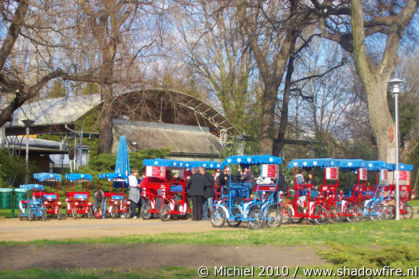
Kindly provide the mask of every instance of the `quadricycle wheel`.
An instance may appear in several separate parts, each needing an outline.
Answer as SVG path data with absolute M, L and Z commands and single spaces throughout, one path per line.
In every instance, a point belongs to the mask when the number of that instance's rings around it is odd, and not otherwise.
M 280 227 L 282 223 L 282 212 L 280 208 L 272 208 L 268 210 L 266 217 L 266 224 L 271 228 Z
M 252 219 L 248 222 L 249 228 L 253 229 L 257 229 L 263 227 L 265 221 L 264 214 L 260 209 L 252 209 L 249 214 L 249 219 Z
M 170 206 L 166 204 L 167 205 L 163 205 L 160 212 L 160 218 L 162 221 L 166 221 L 170 220 L 171 216 L 169 213 L 171 210 Z
M 230 227 L 238 227 L 241 223 L 243 221 L 239 220 L 231 219 L 226 219 L 227 222 Z M 233 207 L 232 210 L 232 216 L 237 216 L 241 214 L 241 210 L 237 207 Z
M 224 226 L 226 219 L 226 215 L 224 211 L 221 207 L 216 207 L 211 213 L 210 218 L 211 224 L 215 227 L 220 227 Z

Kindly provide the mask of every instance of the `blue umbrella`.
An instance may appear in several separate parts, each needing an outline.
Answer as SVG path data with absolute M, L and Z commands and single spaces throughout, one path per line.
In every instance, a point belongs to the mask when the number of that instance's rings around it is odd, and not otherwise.
M 125 136 L 121 136 L 120 139 L 115 168 L 115 172 L 127 177 L 130 175 L 130 168 L 128 150 L 127 145 L 127 141 Z

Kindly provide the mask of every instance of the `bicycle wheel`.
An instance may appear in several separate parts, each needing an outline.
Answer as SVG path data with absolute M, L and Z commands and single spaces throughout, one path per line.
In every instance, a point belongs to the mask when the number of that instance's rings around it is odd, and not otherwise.
M 269 227 L 271 228 L 280 227 L 282 223 L 282 212 L 280 208 L 276 209 L 276 208 L 272 209 L 269 209 L 267 215 L 266 222 L 268 226 Z
M 231 219 L 226 219 L 227 222 L 230 227 L 238 227 L 241 223 L 243 221 L 239 220 Z M 240 214 L 242 212 L 236 207 L 235 206 L 232 210 L 232 214 L 230 215 L 235 216 L 236 216 Z
M 343 221 L 343 213 L 339 208 L 335 207 L 331 207 L 329 211 L 330 216 L 329 221 L 331 223 L 339 223 Z
M 282 224 L 290 224 L 292 221 L 292 213 L 291 209 L 287 206 L 282 206 L 281 210 L 282 216 Z
M 401 209 L 400 214 L 404 219 L 412 219 L 414 214 L 414 211 L 412 206 L 408 205 L 406 205 L 403 211 Z
M 226 215 L 224 211 L 221 207 L 217 207 L 211 212 L 210 217 L 211 224 L 215 227 L 222 227 L 225 223 L 226 219 Z
M 318 205 L 319 206 L 316 206 L 313 212 L 313 215 L 314 223 L 318 225 L 326 223 L 330 218 L 330 214 L 329 214 L 328 210 L 323 207 Z
M 350 206 L 346 211 L 347 216 L 346 217 L 346 218 L 348 222 L 357 222 L 361 221 L 363 217 L 362 214 L 361 210 L 356 206 Z
M 140 213 L 143 219 L 146 220 L 151 219 L 152 215 L 150 211 L 151 211 L 151 207 L 150 203 L 145 203 L 141 208 Z
M 161 209 L 160 214 L 160 218 L 162 221 L 166 221 L 170 220 L 171 216 L 169 213 L 171 210 L 170 206 L 166 204 L 167 205 L 164 205 Z
M 250 211 L 249 216 L 250 221 L 248 222 L 249 226 L 249 228 L 253 229 L 257 229 L 262 227 L 264 223 L 264 216 L 263 212 L 259 209 L 254 209 Z

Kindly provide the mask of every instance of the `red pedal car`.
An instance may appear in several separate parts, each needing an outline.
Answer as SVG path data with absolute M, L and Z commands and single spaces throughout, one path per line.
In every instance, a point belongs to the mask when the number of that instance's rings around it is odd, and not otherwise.
M 79 214 L 81 217 L 86 216 L 89 218 L 93 218 L 93 206 L 90 201 L 89 184 L 92 180 L 92 175 L 88 174 L 73 173 L 71 174 L 66 174 L 67 185 L 66 200 L 66 209 L 67 215 L 71 215 L 75 220 Z M 75 191 L 75 183 L 82 189 L 79 191 Z M 69 193 L 69 186 L 70 182 L 72 185 L 72 189 Z M 86 191 L 83 191 L 84 185 L 86 186 Z
M 122 174 L 118 173 L 106 173 L 98 175 L 99 181 L 99 189 L 102 189 L 101 182 L 103 180 L 107 180 L 109 184 L 109 191 L 104 193 L 107 199 L 108 207 L 107 211 L 112 218 L 117 218 L 122 215 L 129 219 L 131 214 L 130 207 L 130 201 L 126 199 L 124 192 L 124 187 L 128 185 L 128 178 Z M 117 188 L 121 188 L 120 193 L 111 190 Z
M 143 203 L 141 210 L 141 216 L 145 219 L 151 219 L 153 214 L 160 214 L 160 218 L 163 220 L 168 220 L 172 217 L 185 217 L 192 212 L 191 211 L 186 192 L 186 180 L 184 176 L 185 172 L 189 165 L 183 161 L 163 159 L 145 159 L 142 164 L 146 167 L 145 177 L 141 183 Z M 172 174 L 177 171 L 177 177 Z

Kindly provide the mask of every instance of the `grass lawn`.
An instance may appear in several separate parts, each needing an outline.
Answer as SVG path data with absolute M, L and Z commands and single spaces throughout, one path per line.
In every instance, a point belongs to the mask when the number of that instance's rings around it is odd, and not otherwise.
M 408 204 L 415 207 L 419 207 L 419 199 L 415 199 L 415 200 L 408 201 Z
M 346 245 L 360 245 L 364 246 L 369 245 L 374 246 L 381 245 L 409 245 L 419 243 L 419 219 L 397 221 L 393 220 L 385 221 L 334 224 L 321 226 L 309 225 L 282 226 L 274 229 L 248 230 L 244 229 L 236 230 L 222 230 L 203 233 L 167 233 L 152 235 L 138 235 L 114 237 L 62 240 L 40 240 L 25 242 L 0 242 L 0 245 L 39 244 L 72 244 L 95 243 L 121 244 L 138 243 L 163 243 L 221 245 L 240 245 L 244 244 L 257 245 L 295 245 L 302 244 L 315 246 L 332 243 Z
M 204 233 L 195 233 L 147 235 L 139 235 L 114 238 L 82 239 L 63 241 L 33 241 L 22 244 L 29 244 L 48 245 L 72 243 L 101 243 L 118 244 L 141 243 L 183 243 L 209 245 L 244 245 L 242 244 L 289 246 L 301 244 L 314 246 L 317 250 L 320 256 L 326 259 L 331 264 L 325 267 L 336 269 L 344 267 L 357 268 L 364 266 L 368 268 L 375 268 L 379 269 L 388 266 L 392 268 L 401 268 L 405 271 L 419 265 L 419 218 L 410 220 L 365 222 L 352 224 L 348 223 L 320 226 L 303 225 L 299 226 L 284 226 L 277 229 L 249 230 L 226 231 L 222 230 Z M 196 269 L 180 267 L 170 267 L 161 269 L 154 269 L 150 268 L 126 270 L 112 269 L 76 269 L 64 270 L 58 269 L 48 270 L 36 269 L 17 271 L 0 271 L 0 278 L 60 278 L 110 278 L 198 278 Z M 22 243 L 4 242 L 0 244 L 0 249 L 5 249 L 7 245 L 14 244 L 18 245 Z M 301 267 L 296 278 L 304 278 Z M 291 267 L 291 278 L 294 271 Z M 306 277 L 310 278 L 325 278 L 323 277 Z M 216 278 L 211 276 L 207 278 Z

